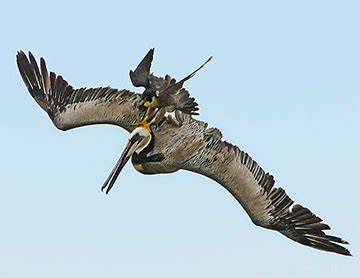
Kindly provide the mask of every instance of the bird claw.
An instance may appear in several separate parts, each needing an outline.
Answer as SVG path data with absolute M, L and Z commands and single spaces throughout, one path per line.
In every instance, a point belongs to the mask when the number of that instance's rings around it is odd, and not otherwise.
M 142 119 L 138 119 L 140 118 L 136 119 L 135 123 L 131 125 L 134 127 L 143 127 L 147 129 L 150 129 L 151 122 L 149 123 L 146 118 Z

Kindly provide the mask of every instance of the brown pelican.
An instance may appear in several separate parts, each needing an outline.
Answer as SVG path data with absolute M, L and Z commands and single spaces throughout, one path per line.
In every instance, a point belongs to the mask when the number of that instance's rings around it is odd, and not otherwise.
M 27 88 L 34 99 L 48 114 L 57 129 L 66 130 L 81 126 L 104 123 L 118 125 L 132 134 L 120 158 L 102 188 L 108 193 L 126 162 L 131 158 L 135 169 L 144 174 L 171 173 L 182 169 L 202 174 L 216 181 L 230 192 L 245 210 L 255 225 L 276 231 L 301 244 L 322 250 L 347 255 L 352 255 L 342 244 L 349 244 L 344 239 L 324 233 L 331 228 L 308 209 L 299 204 L 295 204 L 282 188 L 274 186 L 275 181 L 272 175 L 262 169 L 248 154 L 237 147 L 223 140 L 221 132 L 215 128 L 208 128 L 207 123 L 194 119 L 191 115 L 195 106 L 185 105 L 195 101 L 187 95 L 183 100 L 177 103 L 167 102 L 175 111 L 174 115 L 158 114 L 162 107 L 156 107 L 148 119 L 144 120 L 145 113 L 144 104 L 148 95 L 156 98 L 177 82 L 169 78 L 160 78 L 150 74 L 153 50 L 150 50 L 136 70 L 130 73 L 132 84 L 145 87 L 145 98 L 140 94 L 108 87 L 73 89 L 61 76 L 47 70 L 44 59 L 40 58 L 40 68 L 29 51 L 29 59 L 21 50 L 17 55 L 18 68 Z M 183 83 L 179 83 L 178 88 L 170 92 L 171 98 L 180 93 Z

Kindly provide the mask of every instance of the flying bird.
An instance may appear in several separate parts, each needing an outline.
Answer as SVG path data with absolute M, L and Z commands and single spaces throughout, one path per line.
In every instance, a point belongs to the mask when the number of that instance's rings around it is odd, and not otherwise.
M 150 73 L 154 50 L 151 49 L 134 71 L 130 71 L 130 78 L 134 86 L 144 88 L 144 93 L 136 93 L 123 89 L 119 90 L 109 87 L 75 89 L 60 76 L 48 71 L 44 58 L 40 58 L 40 68 L 31 52 L 28 56 L 20 50 L 17 55 L 17 63 L 20 74 L 30 94 L 47 114 L 58 129 L 67 130 L 81 126 L 96 124 L 111 124 L 119 126 L 131 133 L 124 150 L 112 171 L 102 187 L 103 192 L 109 193 L 122 169 L 130 158 L 135 169 L 139 172 L 145 174 L 172 173 L 181 169 L 199 173 L 212 179 L 228 190 L 245 210 L 255 225 L 276 231 L 301 244 L 321 250 L 349 256 L 352 254 L 343 245 L 349 243 L 339 237 L 325 234 L 331 228 L 307 208 L 294 202 L 281 187 L 275 187 L 275 179 L 270 173 L 266 172 L 245 152 L 236 146 L 224 140 L 219 129 L 209 128 L 208 124 L 192 117 L 198 111 L 196 102 L 183 87 L 185 81 L 191 78 L 206 62 L 194 72 L 178 82 L 168 75 L 163 78 Z

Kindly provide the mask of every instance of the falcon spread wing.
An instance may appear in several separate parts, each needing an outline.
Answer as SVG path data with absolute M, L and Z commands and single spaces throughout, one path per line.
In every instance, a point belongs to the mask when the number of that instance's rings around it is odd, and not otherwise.
M 164 78 L 155 76 L 150 72 L 151 64 L 153 59 L 154 49 L 150 49 L 134 71 L 130 70 L 129 75 L 133 85 L 136 87 L 144 87 L 145 89 L 141 97 L 147 102 L 152 102 L 154 97 L 155 99 L 154 103 L 148 107 L 155 108 L 166 108 L 167 111 L 171 111 L 178 110 L 184 113 L 194 115 L 198 115 L 198 105 L 195 100 L 183 86 L 185 82 L 194 76 L 205 64 L 211 60 L 211 57 L 197 69 L 193 72 L 178 82 L 167 74 Z

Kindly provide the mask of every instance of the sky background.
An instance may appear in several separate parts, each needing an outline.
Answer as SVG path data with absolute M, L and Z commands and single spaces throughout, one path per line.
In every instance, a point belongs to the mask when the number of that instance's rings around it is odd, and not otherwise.
M 216 3 L 181 1 L 173 4 L 168 1 L 100 1 L 96 4 L 85 1 L 8 1 L 0 5 L 0 72 L 2 87 L 0 117 L 1 133 L 0 184 L 0 277 L 261 277 L 357 277 L 360 269 L 359 165 L 360 149 L 360 76 L 359 1 L 220 1 Z M 152 70 L 157 74 L 169 73 L 176 78 L 184 77 L 211 55 L 214 59 L 185 86 L 200 104 L 200 119 L 221 129 L 226 139 L 246 151 L 266 170 L 274 175 L 278 186 L 282 186 L 294 200 L 309 208 L 333 228 L 332 233 L 349 241 L 352 258 L 319 251 L 296 244 L 278 233 L 254 226 L 239 204 L 227 191 L 206 177 L 183 171 L 170 175 L 145 176 L 136 172 L 130 163 L 124 169 L 110 195 L 102 194 L 100 188 L 119 156 L 128 138 L 126 131 L 113 126 L 92 126 L 64 132 L 57 130 L 26 90 L 17 71 L 15 57 L 17 50 L 32 51 L 37 58 L 45 57 L 49 69 L 63 76 L 73 86 L 107 86 L 132 89 L 128 74 L 151 47 L 156 47 Z

